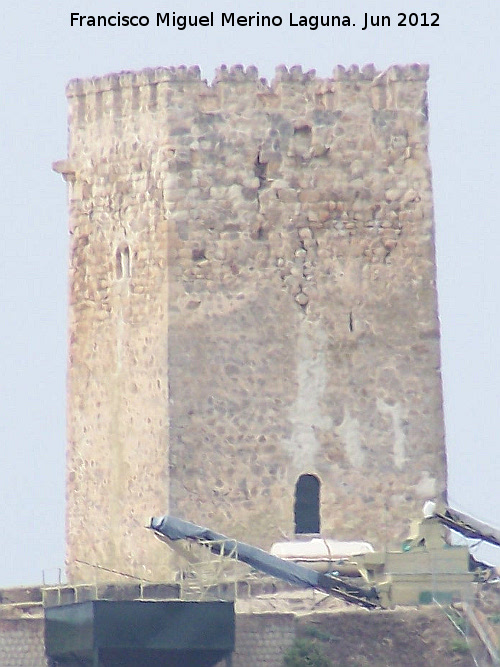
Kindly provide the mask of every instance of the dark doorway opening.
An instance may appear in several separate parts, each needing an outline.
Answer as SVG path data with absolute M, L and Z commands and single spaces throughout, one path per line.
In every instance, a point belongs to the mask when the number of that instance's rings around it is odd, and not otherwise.
M 315 475 L 309 474 L 303 474 L 298 478 L 295 489 L 294 517 L 296 534 L 320 534 L 320 481 Z

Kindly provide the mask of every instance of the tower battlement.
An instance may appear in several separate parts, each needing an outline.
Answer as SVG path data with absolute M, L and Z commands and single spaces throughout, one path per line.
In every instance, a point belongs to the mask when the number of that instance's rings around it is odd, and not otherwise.
M 71 114 L 68 158 L 54 167 L 68 179 L 70 207 L 70 355 L 68 381 L 68 566 L 71 580 L 92 578 L 87 562 L 150 579 L 166 576 L 165 555 L 142 531 L 147 516 L 172 513 L 267 548 L 275 540 L 317 525 L 325 535 L 349 539 L 369 539 L 378 546 L 402 537 L 423 499 L 445 493 L 445 465 L 430 166 L 428 158 L 427 65 L 394 66 L 381 73 L 373 67 L 336 67 L 331 78 L 320 78 L 297 67 L 279 67 L 271 84 L 259 77 L 256 67 L 220 67 L 211 85 L 201 78 L 199 67 L 159 68 L 70 82 L 67 92 Z
M 190 66 L 147 68 L 137 72 L 127 71 L 83 79 L 74 79 L 69 82 L 66 91 L 67 97 L 71 97 L 121 88 L 137 87 L 169 82 L 185 83 L 198 81 L 208 87 L 212 87 L 224 81 L 253 83 L 257 82 L 271 90 L 279 83 L 285 81 L 304 84 L 314 80 L 320 84 L 324 82 L 359 81 L 369 82 L 373 85 L 382 85 L 387 82 L 402 81 L 427 81 L 429 74 L 429 65 L 415 63 L 403 66 L 394 65 L 383 71 L 378 71 L 372 63 L 359 68 L 358 64 L 346 68 L 341 65 L 335 66 L 330 79 L 317 79 L 315 70 L 303 71 L 299 64 L 288 68 L 284 65 L 276 66 L 275 77 L 269 85 L 266 79 L 259 77 L 258 67 L 252 66 L 234 65 L 228 68 L 225 64 L 216 69 L 215 76 L 211 84 L 201 77 L 201 69 L 197 66 Z
M 155 112 L 168 109 L 172 88 L 189 86 L 189 95 L 202 107 L 211 105 L 213 109 L 236 108 L 248 108 L 251 92 L 247 90 L 242 100 L 240 85 L 245 85 L 253 91 L 255 98 L 251 108 L 277 108 L 303 102 L 308 109 L 348 109 L 352 104 L 352 100 L 346 98 L 354 89 L 360 103 L 366 97 L 370 106 L 375 110 L 386 109 L 410 109 L 414 111 L 426 108 L 425 84 L 416 83 L 428 80 L 428 65 L 415 64 L 406 66 L 393 66 L 382 72 L 376 70 L 373 65 L 344 67 L 338 66 L 334 69 L 331 78 L 317 78 L 314 70 L 303 72 L 301 66 L 294 66 L 289 69 L 283 65 L 276 68 L 275 77 L 269 84 L 265 78 L 259 78 L 257 67 L 236 65 L 229 68 L 222 66 L 218 68 L 212 82 L 202 79 L 199 67 L 148 68 L 138 72 L 125 72 L 87 79 L 75 79 L 68 84 L 66 92 L 72 112 L 71 121 L 85 125 L 107 116 L 119 118 L 135 110 Z

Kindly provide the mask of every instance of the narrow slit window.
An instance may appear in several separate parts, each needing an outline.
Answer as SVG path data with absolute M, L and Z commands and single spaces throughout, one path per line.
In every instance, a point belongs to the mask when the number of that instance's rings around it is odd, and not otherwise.
M 294 516 L 296 534 L 320 534 L 320 481 L 315 475 L 309 474 L 303 474 L 298 478 L 295 489 Z
M 131 273 L 130 260 L 130 250 L 128 244 L 122 244 L 117 248 L 116 255 L 116 276 L 118 280 L 130 278 Z

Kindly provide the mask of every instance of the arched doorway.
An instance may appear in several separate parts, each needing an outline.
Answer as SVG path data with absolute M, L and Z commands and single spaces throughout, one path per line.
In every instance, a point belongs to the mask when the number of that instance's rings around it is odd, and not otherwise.
M 294 517 L 295 525 L 295 534 L 305 534 L 309 533 L 320 534 L 320 481 L 317 476 L 310 474 L 303 474 L 298 479 L 295 488 Z

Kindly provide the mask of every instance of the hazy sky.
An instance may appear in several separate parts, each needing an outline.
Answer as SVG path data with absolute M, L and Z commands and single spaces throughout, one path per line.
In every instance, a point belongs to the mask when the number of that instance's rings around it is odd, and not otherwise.
M 4 3 L 0 25 L 3 89 L 0 107 L 1 168 L 0 277 L 0 320 L 2 347 L 0 358 L 0 535 L 2 540 L 0 586 L 40 583 L 44 569 L 49 580 L 64 563 L 65 387 L 67 290 L 67 238 L 66 187 L 60 176 L 51 171 L 51 162 L 65 157 L 67 136 L 65 86 L 69 79 L 153 66 L 198 64 L 209 81 L 220 63 L 258 66 L 261 76 L 272 78 L 275 66 L 282 63 L 316 69 L 320 76 L 329 76 L 335 64 L 374 63 L 380 70 L 394 63 L 429 62 L 430 121 L 438 265 L 438 285 L 442 335 L 442 360 L 449 469 L 449 504 L 500 527 L 499 374 L 500 336 L 499 258 L 500 254 L 500 138 L 498 127 L 500 116 L 500 0 L 327 0 L 256 2 L 229 0 L 177 2 L 128 0 L 17 2 Z M 148 27 L 70 27 L 71 11 L 84 15 L 139 14 L 151 18 Z M 220 12 L 273 14 L 284 17 L 280 28 L 220 27 Z M 215 12 L 216 27 L 180 30 L 156 25 L 156 13 L 203 14 Z M 288 26 L 290 15 L 349 15 L 355 27 L 309 29 Z M 439 26 L 398 27 L 398 14 L 417 11 L 420 21 L 422 12 L 439 14 Z M 365 13 L 390 16 L 392 27 L 361 29 Z M 500 564 L 500 550 L 490 550 L 487 558 Z

